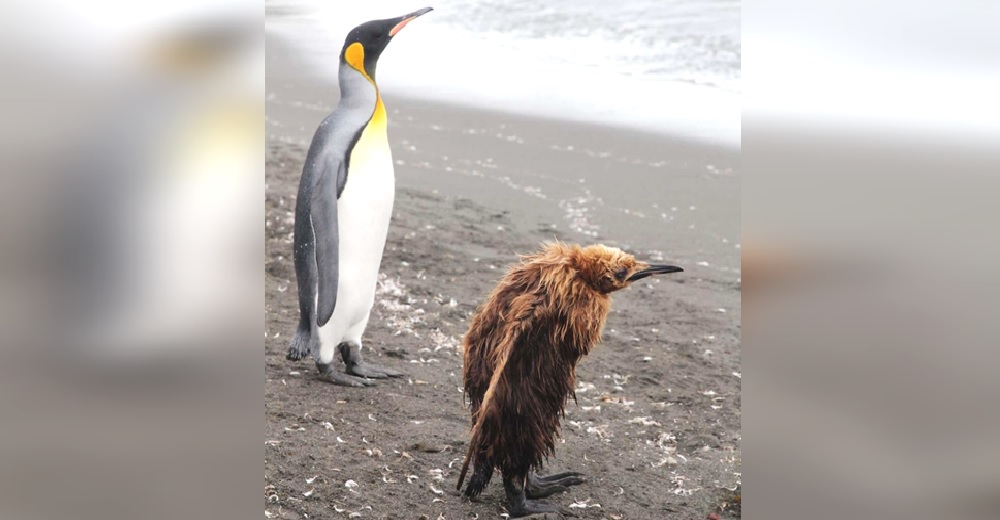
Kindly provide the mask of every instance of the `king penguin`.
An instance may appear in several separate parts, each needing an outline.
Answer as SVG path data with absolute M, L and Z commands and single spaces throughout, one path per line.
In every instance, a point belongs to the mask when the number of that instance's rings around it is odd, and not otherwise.
M 380 55 L 394 36 L 412 20 L 433 10 L 427 7 L 401 17 L 366 22 L 350 31 L 340 56 L 339 71 L 340 100 L 334 111 L 322 121 L 315 133 L 304 164 L 296 203 L 294 237 L 294 258 L 299 297 L 300 321 L 286 357 L 292 361 L 313 355 L 322 380 L 338 385 L 359 387 L 375 385 L 371 378 L 400 377 L 401 373 L 364 362 L 361 357 L 362 337 L 373 307 L 378 274 L 393 207 L 395 189 L 394 166 L 388 141 L 386 112 L 375 79 L 376 65 Z M 334 356 L 339 353 L 346 366 L 346 374 L 333 370 Z

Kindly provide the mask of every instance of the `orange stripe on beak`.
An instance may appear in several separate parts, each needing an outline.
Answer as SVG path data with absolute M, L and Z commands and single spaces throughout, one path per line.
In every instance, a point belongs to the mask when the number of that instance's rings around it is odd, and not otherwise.
M 390 37 L 394 36 L 401 30 L 411 21 L 416 18 L 433 10 L 431 7 L 426 7 L 408 15 L 394 26 L 389 32 L 388 34 Z
M 403 28 L 411 21 L 418 16 L 411 16 L 398 23 L 390 30 L 389 35 L 390 37 L 395 35 L 397 33 Z

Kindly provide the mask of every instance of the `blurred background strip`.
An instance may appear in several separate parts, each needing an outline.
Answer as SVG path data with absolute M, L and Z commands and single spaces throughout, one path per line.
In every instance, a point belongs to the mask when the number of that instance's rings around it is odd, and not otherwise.
M 259 468 L 262 280 L 260 276 L 263 175 L 263 5 L 258 1 L 80 2 L 9 1 L 0 6 L 0 161 L 0 255 L 2 268 L 0 394 L 0 518 L 247 518 L 258 513 L 259 481 L 250 478 Z
M 1000 519 L 1000 328 L 995 314 L 1000 305 L 1000 252 L 995 225 L 1000 221 L 1000 82 L 997 2 L 797 1 L 744 2 L 745 81 L 743 112 L 745 182 L 743 194 L 745 339 L 745 470 L 748 482 L 744 503 L 748 518 Z

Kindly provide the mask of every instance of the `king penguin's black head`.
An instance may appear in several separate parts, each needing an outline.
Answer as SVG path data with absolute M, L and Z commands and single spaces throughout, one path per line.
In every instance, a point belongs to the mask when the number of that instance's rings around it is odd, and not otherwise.
M 368 21 L 353 29 L 347 36 L 341 56 L 341 61 L 365 74 L 374 81 L 377 61 L 382 52 L 394 36 L 408 23 L 418 17 L 431 11 L 432 7 L 426 7 L 412 13 L 399 17 L 389 19 Z

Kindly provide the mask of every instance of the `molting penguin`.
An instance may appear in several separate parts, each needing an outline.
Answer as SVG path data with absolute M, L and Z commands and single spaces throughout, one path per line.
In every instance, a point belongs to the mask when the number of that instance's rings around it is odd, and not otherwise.
M 347 386 L 369 386 L 375 384 L 369 378 L 399 377 L 401 373 L 365 363 L 361 357 L 361 339 L 373 306 L 378 274 L 394 202 L 394 168 L 386 132 L 386 112 L 375 79 L 377 60 L 391 39 L 410 21 L 432 10 L 428 7 L 401 17 L 365 22 L 348 33 L 340 58 L 339 79 L 341 98 L 334 112 L 322 121 L 314 136 L 303 168 L 296 206 L 294 236 L 294 257 L 299 296 L 300 322 L 287 354 L 287 359 L 298 360 L 312 353 L 322 378 L 335 384 Z M 346 366 L 347 375 L 334 371 L 331 366 L 338 351 Z
M 464 340 L 464 389 L 470 400 L 472 435 L 457 487 L 461 490 L 470 462 L 475 468 L 465 493 L 469 497 L 481 493 L 490 480 L 495 468 L 501 470 L 510 516 L 517 517 L 537 513 L 569 510 L 529 499 L 545 497 L 584 482 L 579 473 L 569 472 L 543 477 L 534 473 L 553 452 L 567 396 L 575 396 L 575 367 L 599 341 L 611 304 L 610 294 L 648 276 L 684 271 L 678 266 L 645 264 L 619 249 L 596 245 L 583 248 L 554 242 L 510 269 L 474 316 Z

